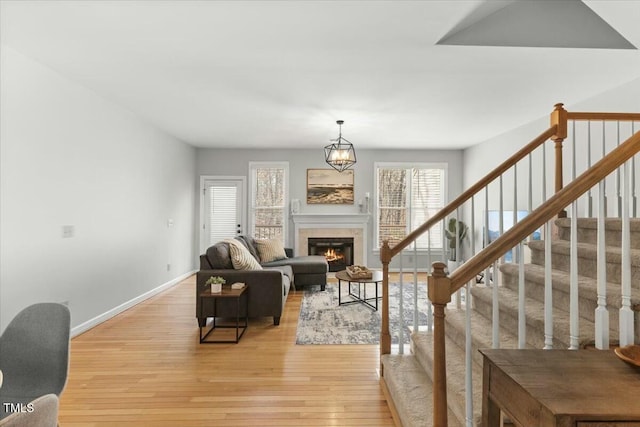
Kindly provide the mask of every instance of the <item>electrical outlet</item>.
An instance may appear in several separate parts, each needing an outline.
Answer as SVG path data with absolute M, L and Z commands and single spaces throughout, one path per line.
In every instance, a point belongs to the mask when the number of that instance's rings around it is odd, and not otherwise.
M 63 225 L 62 228 L 62 237 L 65 238 L 70 238 L 74 236 L 75 232 L 74 226 L 72 225 Z
M 167 264 L 167 271 L 170 271 L 171 269 L 171 264 Z

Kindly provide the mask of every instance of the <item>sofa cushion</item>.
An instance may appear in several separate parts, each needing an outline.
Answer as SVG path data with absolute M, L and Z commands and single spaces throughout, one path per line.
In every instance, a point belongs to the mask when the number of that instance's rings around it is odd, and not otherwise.
M 299 256 L 271 262 L 263 264 L 263 267 L 274 266 L 289 265 L 292 269 L 294 275 L 301 274 L 325 274 L 328 270 L 328 263 L 325 257 L 320 255 L 313 255 L 311 256 Z
M 284 247 L 281 241 L 277 239 L 255 239 L 255 245 L 257 250 L 260 257 L 260 263 L 266 263 L 287 258 Z
M 208 248 L 206 254 L 212 269 L 233 269 L 229 248 L 229 244 L 225 242 L 219 242 L 214 245 Z
M 231 260 L 234 269 L 239 270 L 261 270 L 262 266 L 258 262 L 251 254 L 244 244 L 234 239 L 230 239 L 225 241 L 228 242 Z
M 242 242 L 246 247 L 254 258 L 259 262 L 260 262 L 260 257 L 256 247 L 255 240 L 253 237 L 245 235 L 240 235 L 236 237 L 236 239 Z
M 293 282 L 294 276 L 293 272 L 290 266 L 286 265 L 281 265 L 283 266 L 264 267 L 264 270 L 277 270 L 281 272 L 283 277 L 283 283 L 285 290 L 285 295 L 286 295 L 290 286 Z

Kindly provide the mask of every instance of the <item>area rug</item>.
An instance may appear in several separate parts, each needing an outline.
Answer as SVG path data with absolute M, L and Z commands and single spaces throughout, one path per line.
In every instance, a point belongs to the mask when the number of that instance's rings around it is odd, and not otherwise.
M 375 311 L 360 303 L 338 306 L 338 283 L 328 283 L 324 292 L 314 288 L 304 290 L 297 328 L 296 344 L 378 344 L 380 340 L 380 335 L 382 300 L 379 300 L 379 310 Z M 400 319 L 399 315 L 400 285 L 392 282 L 389 286 L 389 295 L 390 329 L 392 337 L 392 344 L 399 344 Z M 413 325 L 414 288 L 413 284 L 404 284 L 403 300 L 405 325 Z M 427 289 L 425 283 L 418 283 L 418 316 L 420 325 L 426 325 L 427 319 Z M 408 344 L 410 332 L 408 326 L 403 328 L 403 342 Z M 342 287 L 343 301 L 347 301 L 350 297 L 346 295 L 347 287 L 344 283 Z M 367 295 L 373 294 L 372 285 L 368 285 Z

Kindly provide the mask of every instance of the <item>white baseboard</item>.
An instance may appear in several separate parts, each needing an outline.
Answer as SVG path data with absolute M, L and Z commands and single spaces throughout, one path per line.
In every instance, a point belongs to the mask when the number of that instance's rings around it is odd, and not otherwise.
M 197 270 L 192 270 L 161 285 L 116 307 L 79 325 L 71 329 L 70 333 L 72 338 L 85 332 L 125 311 L 134 306 L 144 301 L 177 284 L 192 275 L 196 273 Z

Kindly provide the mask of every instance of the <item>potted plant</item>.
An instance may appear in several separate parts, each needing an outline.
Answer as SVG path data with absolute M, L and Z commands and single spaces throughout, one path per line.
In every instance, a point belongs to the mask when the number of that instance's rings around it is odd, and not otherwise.
M 222 285 L 226 283 L 225 279 L 219 276 L 212 276 L 204 283 L 207 285 L 211 285 L 211 292 L 214 293 L 220 293 L 222 290 Z
M 467 236 L 468 230 L 468 226 L 462 221 L 460 221 L 455 218 L 450 218 L 448 222 L 447 227 L 444 231 L 446 237 L 449 241 L 449 260 L 448 265 L 450 273 L 454 271 L 462 260 L 460 254 L 457 250 L 462 248 L 462 245 Z

